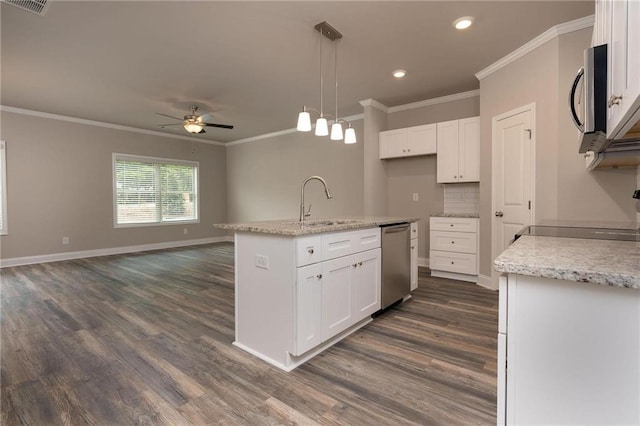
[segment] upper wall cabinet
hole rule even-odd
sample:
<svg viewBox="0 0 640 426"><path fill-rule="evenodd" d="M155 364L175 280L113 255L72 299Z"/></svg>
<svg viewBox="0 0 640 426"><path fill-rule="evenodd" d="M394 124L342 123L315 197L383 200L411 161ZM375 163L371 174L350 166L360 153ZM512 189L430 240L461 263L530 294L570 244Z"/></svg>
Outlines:
<svg viewBox="0 0 640 426"><path fill-rule="evenodd" d="M437 123L437 183L479 182L480 172L480 143L479 130L480 118L476 117Z"/></svg>
<svg viewBox="0 0 640 426"><path fill-rule="evenodd" d="M379 158L383 159L423 155L436 154L436 124L423 125L380 132L379 145Z"/></svg>
<svg viewBox="0 0 640 426"><path fill-rule="evenodd" d="M596 0L596 18L594 27L593 44L608 44L608 82L607 95L608 103L607 126L607 138L617 138L626 134L634 124L640 120L640 0Z"/></svg>

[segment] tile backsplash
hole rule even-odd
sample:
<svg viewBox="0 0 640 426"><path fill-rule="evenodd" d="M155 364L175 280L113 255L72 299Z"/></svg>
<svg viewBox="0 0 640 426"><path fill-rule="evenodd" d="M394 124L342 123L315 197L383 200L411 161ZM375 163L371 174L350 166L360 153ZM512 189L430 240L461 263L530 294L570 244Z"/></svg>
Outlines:
<svg viewBox="0 0 640 426"><path fill-rule="evenodd" d="M444 184L444 213L479 213L479 183L461 183L459 184Z"/></svg>

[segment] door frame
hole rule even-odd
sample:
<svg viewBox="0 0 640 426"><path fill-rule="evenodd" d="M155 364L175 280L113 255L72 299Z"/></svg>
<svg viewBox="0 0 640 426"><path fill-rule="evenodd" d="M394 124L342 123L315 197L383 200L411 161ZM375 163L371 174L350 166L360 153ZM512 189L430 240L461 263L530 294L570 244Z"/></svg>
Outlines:
<svg viewBox="0 0 640 426"><path fill-rule="evenodd" d="M492 119L492 167L491 208L491 263L499 255L498 250L499 243L497 229L494 225L494 213L497 209L495 195L501 182L497 182L497 175L496 171L497 167L497 130L498 122L512 116L527 112L531 112L532 124L530 168L531 173L530 180L531 201L533 204L531 211L531 224L535 223L537 206L536 199L536 145L537 132L536 103L534 102L517 108L495 116ZM500 274L492 269L491 280L493 288L498 289L498 279Z"/></svg>

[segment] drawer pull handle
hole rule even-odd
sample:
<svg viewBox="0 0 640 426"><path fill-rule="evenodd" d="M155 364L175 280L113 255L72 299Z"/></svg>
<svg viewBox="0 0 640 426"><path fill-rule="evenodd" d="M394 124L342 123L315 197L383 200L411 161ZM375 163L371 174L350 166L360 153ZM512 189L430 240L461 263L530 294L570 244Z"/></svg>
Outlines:
<svg viewBox="0 0 640 426"><path fill-rule="evenodd" d="M313 248L309 248L308 251L309 254L314 254L314 250Z"/></svg>
<svg viewBox="0 0 640 426"><path fill-rule="evenodd" d="M322 279L322 274L319 274L315 276L319 279Z"/></svg>

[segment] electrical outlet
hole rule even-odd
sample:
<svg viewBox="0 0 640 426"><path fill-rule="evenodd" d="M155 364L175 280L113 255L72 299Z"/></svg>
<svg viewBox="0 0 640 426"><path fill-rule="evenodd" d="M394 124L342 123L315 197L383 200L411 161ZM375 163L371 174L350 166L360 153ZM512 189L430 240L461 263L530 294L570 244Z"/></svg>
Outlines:
<svg viewBox="0 0 640 426"><path fill-rule="evenodd" d="M186 234L184 235L188 234L188 228L184 228L183 230L183 234Z"/></svg>
<svg viewBox="0 0 640 426"><path fill-rule="evenodd" d="M412 200L415 201L419 201L419 193L413 193L412 196Z"/></svg>
<svg viewBox="0 0 640 426"><path fill-rule="evenodd" d="M269 269L269 260L268 256L262 255L256 255L255 258L255 266L259 268L265 269Z"/></svg>
<svg viewBox="0 0 640 426"><path fill-rule="evenodd" d="M66 236L62 238L62 244L64 245L68 245L69 243L69 237L66 237Z"/></svg>

